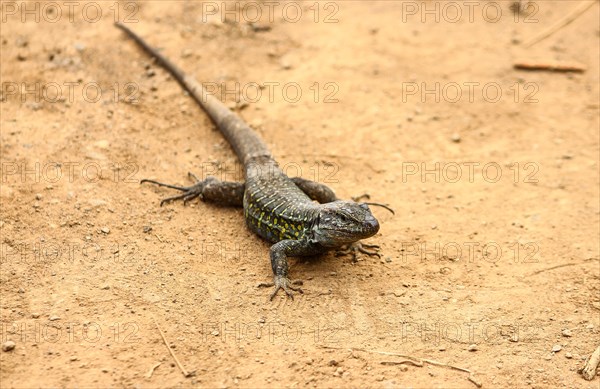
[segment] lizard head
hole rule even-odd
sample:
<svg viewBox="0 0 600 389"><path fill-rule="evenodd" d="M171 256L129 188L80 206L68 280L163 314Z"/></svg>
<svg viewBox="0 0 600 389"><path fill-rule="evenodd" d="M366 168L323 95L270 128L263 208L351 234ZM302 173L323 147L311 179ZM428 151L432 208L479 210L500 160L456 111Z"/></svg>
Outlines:
<svg viewBox="0 0 600 389"><path fill-rule="evenodd" d="M314 236L317 242L326 247L337 247L364 239L375 235L379 230L379 223L370 210L367 204L348 201L336 201L329 203L321 204L319 209L318 218L313 228Z"/></svg>

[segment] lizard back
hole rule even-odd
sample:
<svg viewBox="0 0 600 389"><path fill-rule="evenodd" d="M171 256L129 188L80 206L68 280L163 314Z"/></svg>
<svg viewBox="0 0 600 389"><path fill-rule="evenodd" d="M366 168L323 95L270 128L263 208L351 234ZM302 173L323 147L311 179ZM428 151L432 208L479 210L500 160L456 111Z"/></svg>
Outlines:
<svg viewBox="0 0 600 389"><path fill-rule="evenodd" d="M243 206L246 223L251 230L265 239L273 243L286 239L298 240L304 238L312 226L310 221L315 219L318 209L316 204L286 176L271 157L259 157L250 161L246 167L246 179Z"/></svg>

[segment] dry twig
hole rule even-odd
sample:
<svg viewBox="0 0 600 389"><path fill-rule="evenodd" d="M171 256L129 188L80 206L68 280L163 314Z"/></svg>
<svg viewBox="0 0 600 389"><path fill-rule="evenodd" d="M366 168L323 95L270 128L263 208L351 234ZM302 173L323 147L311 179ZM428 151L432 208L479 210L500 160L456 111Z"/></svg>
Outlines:
<svg viewBox="0 0 600 389"><path fill-rule="evenodd" d="M409 360L403 360L401 361L382 361L381 364L384 365L395 365L410 364L419 367L423 367L423 363L419 361Z"/></svg>
<svg viewBox="0 0 600 389"><path fill-rule="evenodd" d="M163 341L177 365L185 377L190 377L195 375L195 371L191 371L191 372L186 371L182 364L180 362L171 348L163 332L155 319L153 319Z"/></svg>
<svg viewBox="0 0 600 389"><path fill-rule="evenodd" d="M348 348L329 346L321 346L322 348L331 349L335 349L342 350L347 349L351 351L360 351L378 354L382 355L395 356L408 359L411 361L402 361L395 363L389 361L384 364L400 364L411 363L416 366L421 367L426 363L437 366L444 367L456 370L463 372L469 373L468 380L480 388L482 387L482 383L477 380L474 376L473 372L468 369L444 363L429 359L415 357L410 355L388 352L384 351L370 350L362 348Z"/></svg>
<svg viewBox="0 0 600 389"><path fill-rule="evenodd" d="M537 70L559 72L584 72L586 69L584 65L580 64L573 63L551 62L517 62L513 65L515 69L535 71Z"/></svg>
<svg viewBox="0 0 600 389"><path fill-rule="evenodd" d="M593 379L596 374L598 366L600 363L600 346L585 360L583 367L577 370L582 374L583 378L589 381Z"/></svg>
<svg viewBox="0 0 600 389"><path fill-rule="evenodd" d="M543 269L537 270L527 275L531 276L539 274L548 271L564 267L575 266L585 264L588 262L586 261L595 260L599 260L596 258L589 258L585 260L586 262L567 263L558 265Z"/></svg>
<svg viewBox="0 0 600 389"><path fill-rule="evenodd" d="M551 26L524 44L525 47L529 47L536 43L537 43L553 34L560 29L574 21L578 17L582 14L593 5L597 3L596 1L586 2L588 1L582 1L572 12L566 15L561 19Z"/></svg>
<svg viewBox="0 0 600 389"><path fill-rule="evenodd" d="M158 363L156 363L149 371L146 375L146 378L150 379L151 378L153 374L157 367L158 368L162 363L160 362Z"/></svg>

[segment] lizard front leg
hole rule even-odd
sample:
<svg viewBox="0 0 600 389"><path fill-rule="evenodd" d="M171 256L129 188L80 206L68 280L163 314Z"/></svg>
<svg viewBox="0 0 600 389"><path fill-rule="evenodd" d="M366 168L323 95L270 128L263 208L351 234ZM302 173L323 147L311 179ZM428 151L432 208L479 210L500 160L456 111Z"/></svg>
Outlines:
<svg viewBox="0 0 600 389"><path fill-rule="evenodd" d="M302 289L292 286L293 282L288 279L288 263L287 258L290 256L299 256L312 255L319 252L315 245L307 240L294 240L288 239L275 243L270 249L271 264L274 276L274 283L262 283L257 286L262 287L275 287L270 297L271 301L279 290L283 289L288 296L293 299L293 295L292 291L303 293Z"/></svg>
<svg viewBox="0 0 600 389"><path fill-rule="evenodd" d="M204 180L199 180L193 173L188 173L189 177L195 180L195 184L191 186L185 187L167 184L147 179L141 180L141 184L146 182L174 189L184 192L182 194L166 198L161 201L160 206L168 202L182 199L184 204L197 197L204 201L210 202L222 205L237 206L242 207L245 184L236 182L224 182L220 181L214 177L209 177Z"/></svg>
<svg viewBox="0 0 600 389"><path fill-rule="evenodd" d="M335 256L345 256L350 254L352 257L352 262L355 263L359 261L359 252L368 256L375 256L381 259L380 249L380 245L375 245L363 243L359 241L345 246L336 251Z"/></svg>

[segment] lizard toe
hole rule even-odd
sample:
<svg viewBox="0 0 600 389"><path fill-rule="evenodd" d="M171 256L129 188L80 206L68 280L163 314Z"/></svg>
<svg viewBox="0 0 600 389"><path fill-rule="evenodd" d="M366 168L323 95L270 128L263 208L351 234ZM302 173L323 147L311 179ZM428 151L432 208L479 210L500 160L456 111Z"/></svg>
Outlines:
<svg viewBox="0 0 600 389"><path fill-rule="evenodd" d="M283 290L289 298L294 299L293 292L304 294L303 290L299 287L292 286L293 284L297 285L302 284L301 280L291 282L288 278L284 277L276 277L274 278L274 282L268 283L262 283L258 284L258 287L274 287L269 299L272 300L278 294L279 290Z"/></svg>
<svg viewBox="0 0 600 389"><path fill-rule="evenodd" d="M360 261L358 252L364 254L368 256L375 256L381 259L381 255L379 252L381 246L375 245L367 244L360 242L355 242L335 252L335 256L340 256L351 255L353 263Z"/></svg>

